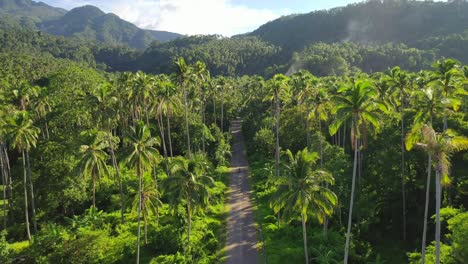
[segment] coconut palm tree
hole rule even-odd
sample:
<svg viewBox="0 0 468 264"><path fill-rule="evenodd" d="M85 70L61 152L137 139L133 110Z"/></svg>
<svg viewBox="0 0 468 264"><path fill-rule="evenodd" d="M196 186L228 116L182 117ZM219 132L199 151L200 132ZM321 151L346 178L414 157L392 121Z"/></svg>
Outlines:
<svg viewBox="0 0 468 264"><path fill-rule="evenodd" d="M377 92L373 87L371 82L365 79L353 81L338 90L338 95L334 97L335 105L334 112L336 117L328 129L333 136L345 121L351 121L351 145L354 150L353 172L351 190L350 203L345 247L344 264L348 263L348 258L352 219L353 206L354 202L355 184L357 168L357 160L361 146L359 143L362 138L365 143L365 139L370 129L378 129L380 126L379 121L379 112L386 110L385 104L376 101Z"/></svg>
<svg viewBox="0 0 468 264"><path fill-rule="evenodd" d="M389 86L394 89L394 94L398 99L394 101L399 103L395 106L400 114L401 130L401 162L402 200L402 204L403 236L403 240L406 240L406 202L405 179L405 133L404 129L405 123L404 115L406 100L405 100L408 96L408 89L410 84L410 80L409 75L398 67L395 67L385 73L385 79Z"/></svg>
<svg viewBox="0 0 468 264"><path fill-rule="evenodd" d="M289 94L288 87L289 89L288 82L288 77L281 74L277 74L271 79L269 81L267 85L269 92L265 99L269 101L273 101L275 109L274 114L275 112L275 132L276 136L275 159L275 165L276 177L279 177L280 149L279 138L280 116L281 108L281 101L287 99Z"/></svg>
<svg viewBox="0 0 468 264"><path fill-rule="evenodd" d="M434 159L436 164L435 172L436 198L436 228L435 235L436 247L435 251L436 257L436 264L440 264L440 218L441 196L441 184L450 184L449 176L450 156L454 153L468 149L468 138L466 137L456 135L453 131L449 129L442 133L437 133L431 126L426 124L421 129L421 134L422 142L415 143L415 146L421 148L431 155Z"/></svg>
<svg viewBox="0 0 468 264"><path fill-rule="evenodd" d="M126 159L126 163L132 168L136 169L136 174L138 178L138 195L139 199L138 206L138 220L137 243L137 250L136 263L139 263L140 249L140 243L141 225L140 225L142 206L142 183L143 173L151 168L155 164L158 162L159 154L155 147L159 142L158 138L152 137L149 128L140 122L139 122L135 128L131 128L131 132L129 136L126 140L130 145L129 153Z"/></svg>
<svg viewBox="0 0 468 264"><path fill-rule="evenodd" d="M190 158L192 154L191 147L190 135L189 126L189 119L188 114L189 110L188 99L188 91L189 87L193 84L196 78L195 78L192 67L186 64L185 60L182 58L180 58L175 62L177 71L176 74L176 82L182 89L184 101L185 120L185 124L187 141L187 153Z"/></svg>
<svg viewBox="0 0 468 264"><path fill-rule="evenodd" d="M108 146L107 133L103 131L89 131L88 133L91 137L90 144L86 145L81 145L80 148L81 159L79 163L80 172L84 178L90 177L92 181L93 196L92 194L93 207L96 208L96 181L100 181L102 175L109 175L109 172L107 168L106 161L108 160L108 156L105 150Z"/></svg>
<svg viewBox="0 0 468 264"><path fill-rule="evenodd" d="M40 129L34 126L32 120L26 111L20 111L15 113L12 117L8 119L8 123L6 126L8 139L12 147L17 149L22 155L24 177L23 178L25 213L26 230L28 239L31 240L31 234L29 224L28 206L27 183L27 174L26 155L30 155L29 154L31 147L35 147L37 142ZM35 210L33 210L33 221L36 221L35 216ZM30 181L33 179L29 179Z"/></svg>
<svg viewBox="0 0 468 264"><path fill-rule="evenodd" d="M119 185L121 209L121 221L124 222L124 201L123 184L115 152L120 141L120 138L112 135L112 131L116 128L120 114L119 97L115 90L115 86L109 83L104 83L96 88L87 98L87 101L93 109L98 109L94 113L94 117L98 124L98 127L106 132L106 136L107 146L111 159L115 175Z"/></svg>
<svg viewBox="0 0 468 264"><path fill-rule="evenodd" d="M442 89L432 84L432 74L426 71L422 71L417 76L415 82L418 86L418 90L414 91L411 96L413 99L413 105L417 112L416 113L411 131L408 133L406 141L406 149L410 150L415 143L421 140L420 134L422 126L425 124L432 126L433 120L441 114L445 113L447 109L453 109L458 107L459 100L455 98L448 98L444 97ZM426 186L425 206L424 217L422 241L421 251L422 259L422 264L425 263L427 224L429 203L430 185L432 166L432 154L428 151L428 162Z"/></svg>
<svg viewBox="0 0 468 264"><path fill-rule="evenodd" d="M462 94L466 94L463 88L458 85L459 84L458 79L463 76L459 69L459 62L450 58L445 60L439 60L432 64L432 68L434 69L430 74L432 82L429 84L442 91L442 98L450 98L452 102L451 108L447 107L443 114L443 130L448 129L447 118L451 111L452 110L457 111L462 102L456 96Z"/></svg>
<svg viewBox="0 0 468 264"><path fill-rule="evenodd" d="M141 213L143 218L144 228L144 240L146 245L148 243L147 236L147 226L149 218L153 215L155 215L158 221L159 217L159 211L161 207L162 209L163 204L161 200L159 199L160 195L159 191L156 188L154 184L151 181L145 180L143 182L141 194ZM140 198L137 194L134 199L132 208L137 211L139 207L139 202Z"/></svg>
<svg viewBox="0 0 468 264"><path fill-rule="evenodd" d="M312 111L311 109L312 105L311 101L312 101L316 91L317 91L317 87L318 79L313 76L309 71L301 70L290 77L291 88L297 92L297 98L298 102L304 104L306 108L306 145L309 149L310 145L310 117Z"/></svg>
<svg viewBox="0 0 468 264"><path fill-rule="evenodd" d="M182 157L174 159L171 164L171 172L172 176L168 178L165 183L165 190L169 197L170 205L174 210L178 204L184 204L186 209L187 219L187 246L188 252L190 255L190 240L192 217L198 210L202 210L208 206L210 198L208 187L214 186L214 181L210 175L210 167L204 156L196 155L189 160Z"/></svg>
<svg viewBox="0 0 468 264"><path fill-rule="evenodd" d="M322 224L326 217L331 215L337 202L337 197L331 190L325 187L325 183L330 184L334 184L334 179L331 174L322 170L314 170L314 166L319 156L316 152L310 153L306 148L293 155L290 150L286 150L285 154L287 158L284 168L284 173L277 182L278 183L277 190L272 199L270 204L276 213L282 210L284 216L293 216L300 211L303 233L303 237L305 260L305 264L309 263L306 228L307 219L309 208L311 208L312 214Z"/></svg>

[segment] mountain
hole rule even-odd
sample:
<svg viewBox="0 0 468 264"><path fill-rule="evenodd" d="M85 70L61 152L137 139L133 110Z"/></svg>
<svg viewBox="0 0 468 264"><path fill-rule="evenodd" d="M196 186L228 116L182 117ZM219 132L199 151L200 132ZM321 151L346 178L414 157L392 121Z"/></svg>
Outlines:
<svg viewBox="0 0 468 264"><path fill-rule="evenodd" d="M426 38L461 33L468 29L468 4L466 0L455 0L447 2L392 0L370 0L363 2L328 10L315 11L310 13L285 16L260 26L258 29L247 35L256 36L275 45L282 47L285 52L290 53L301 50L312 43L320 42L331 43L347 41L356 42L363 44L402 43L416 45L418 41Z"/></svg>
<svg viewBox="0 0 468 264"><path fill-rule="evenodd" d="M47 19L55 18L63 16L67 11L64 9L53 7L41 2L34 2L30 0L0 0L0 15L3 16L7 15L18 18L26 17L31 19L37 22Z"/></svg>
<svg viewBox="0 0 468 264"><path fill-rule="evenodd" d="M184 36L179 34L165 31L147 30L141 29L131 23L126 21L111 13L107 14L96 7L88 5L76 8L68 11L50 6L40 2L39 3L28 0L0 0L0 14L4 14L22 20L28 20L33 22L39 30L52 34L70 37L75 37L97 41L110 45L127 45L133 48L141 49L145 48L153 41L165 42Z"/></svg>

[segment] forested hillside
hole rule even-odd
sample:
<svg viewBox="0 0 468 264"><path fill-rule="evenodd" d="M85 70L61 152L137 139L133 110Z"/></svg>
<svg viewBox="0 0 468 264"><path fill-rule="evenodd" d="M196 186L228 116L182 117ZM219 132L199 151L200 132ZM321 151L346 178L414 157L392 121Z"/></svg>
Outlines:
<svg viewBox="0 0 468 264"><path fill-rule="evenodd" d="M465 264L468 257L468 54L467 12L454 14L455 10L464 10L468 4L463 1L444 3L393 0L367 2L337 9L283 18L263 26L253 33L229 38L216 35L187 37L163 43L153 42L144 50L121 45L110 45L78 36L52 36L10 14L0 19L0 263L222 263L227 261L228 195L252 196L255 225L259 263L410 263ZM413 11L397 17L397 23L411 25L420 31L418 37L409 36L402 26L374 41L329 41L325 38L309 38L293 49L287 42L294 39L296 19L311 17L332 23L332 16L342 20L375 11L384 20L405 10ZM231 122L242 118L242 130L249 167L231 168ZM241 177L240 169L249 174L251 193L229 193L229 176ZM375 14L371 14L367 33L382 30ZM424 26L436 16L444 16L433 32ZM424 17L424 25L414 22L412 15ZM91 21L104 15L94 9ZM266 38L276 33L282 42ZM291 29L280 30L285 20Z"/></svg>
<svg viewBox="0 0 468 264"><path fill-rule="evenodd" d="M81 40L96 41L109 46L116 46L126 45L133 48L142 49L146 48L152 41L158 41L163 42L182 37L180 34L164 31L148 30L141 29L111 13L107 14L102 11L97 7L89 5L73 9L69 11L59 8L52 7L41 2L36 2L29 0L0 0L0 14L5 17L16 20L22 25L38 31L43 31L54 35L80 38Z"/></svg>

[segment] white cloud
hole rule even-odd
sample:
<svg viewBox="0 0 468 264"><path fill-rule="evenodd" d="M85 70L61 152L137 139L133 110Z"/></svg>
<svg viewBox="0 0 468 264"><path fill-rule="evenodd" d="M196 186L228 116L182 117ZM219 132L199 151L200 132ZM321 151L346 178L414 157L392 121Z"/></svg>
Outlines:
<svg viewBox="0 0 468 264"><path fill-rule="evenodd" d="M234 5L228 0L135 0L133 1L119 1L113 5L111 11L125 19L143 28L163 30L191 35L196 34L218 34L229 36L250 31L264 23L276 18L281 15L270 10L264 9L254 9L244 6Z"/></svg>
<svg viewBox="0 0 468 264"><path fill-rule="evenodd" d="M245 33L255 29L259 26L288 12L288 9L281 12L264 9L256 9L241 5L233 4L232 0L116 0L112 1L84 0L48 0L47 2L53 5L63 7L69 9L87 4L94 5L100 8L106 12L111 12L116 14L122 18L135 24L140 27L150 29L163 30L191 35L198 34L218 34L229 36L236 34Z"/></svg>

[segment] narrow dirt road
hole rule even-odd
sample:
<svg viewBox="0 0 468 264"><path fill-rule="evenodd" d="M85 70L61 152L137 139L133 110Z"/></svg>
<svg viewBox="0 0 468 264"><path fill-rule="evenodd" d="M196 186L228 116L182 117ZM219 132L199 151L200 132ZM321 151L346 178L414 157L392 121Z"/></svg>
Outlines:
<svg viewBox="0 0 468 264"><path fill-rule="evenodd" d="M255 264L259 263L259 255L256 247L257 241L257 236L254 221L254 216L250 194L247 171L248 165L244 152L244 144L241 129L241 121L234 121L232 124L232 132L234 140L232 153L230 189L230 198L229 202L230 210L228 215L226 248L227 264Z"/></svg>

